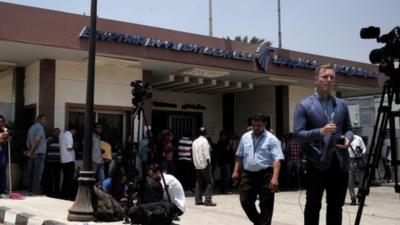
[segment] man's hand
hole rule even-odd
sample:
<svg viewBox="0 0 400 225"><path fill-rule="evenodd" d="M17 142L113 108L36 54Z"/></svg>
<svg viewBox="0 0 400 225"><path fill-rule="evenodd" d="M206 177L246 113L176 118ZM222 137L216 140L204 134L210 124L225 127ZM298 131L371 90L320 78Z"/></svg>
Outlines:
<svg viewBox="0 0 400 225"><path fill-rule="evenodd" d="M278 189L279 185L278 179L273 177L270 182L269 185L269 189L272 191L270 192L274 192Z"/></svg>
<svg viewBox="0 0 400 225"><path fill-rule="evenodd" d="M238 183L239 179L239 175L238 171L234 171L232 175L232 178L234 186Z"/></svg>
<svg viewBox="0 0 400 225"><path fill-rule="evenodd" d="M9 136L9 134L6 130L5 132L0 133L0 139L3 141L7 140Z"/></svg>
<svg viewBox="0 0 400 225"><path fill-rule="evenodd" d="M326 124L323 128L320 129L321 134L325 136L330 135L334 133L336 133L336 124L332 123L330 123Z"/></svg>
<svg viewBox="0 0 400 225"><path fill-rule="evenodd" d="M344 136L342 137L346 140L345 141L344 145L337 144L336 147L340 148L341 149L347 150L348 149L350 145L350 141L345 137Z"/></svg>

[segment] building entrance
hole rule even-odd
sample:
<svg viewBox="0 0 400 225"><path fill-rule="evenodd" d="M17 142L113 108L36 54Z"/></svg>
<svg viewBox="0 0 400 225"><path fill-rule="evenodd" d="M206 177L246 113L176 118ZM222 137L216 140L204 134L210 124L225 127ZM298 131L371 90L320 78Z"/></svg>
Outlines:
<svg viewBox="0 0 400 225"><path fill-rule="evenodd" d="M153 110L152 115L152 128L154 135L158 135L162 130L167 129L171 130L176 138L182 137L186 133L190 133L191 137L195 137L197 131L202 125L203 121L202 117L202 113L198 112L187 112L173 111Z"/></svg>

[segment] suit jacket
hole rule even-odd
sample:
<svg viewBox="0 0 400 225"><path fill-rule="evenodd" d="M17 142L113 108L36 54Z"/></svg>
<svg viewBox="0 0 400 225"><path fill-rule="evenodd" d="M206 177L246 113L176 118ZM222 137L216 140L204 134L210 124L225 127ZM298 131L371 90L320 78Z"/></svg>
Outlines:
<svg viewBox="0 0 400 225"><path fill-rule="evenodd" d="M320 133L320 129L330 121L323 109L317 93L315 93L300 101L296 106L294 117L294 128L296 140L304 144L304 150L309 162L320 171L324 171L329 168L332 160L333 154L336 154L339 161L340 168L344 171L348 171L350 164L349 154L347 149L341 149L336 147L337 140L343 135L351 142L353 138L352 129L347 105L343 100L332 96L334 111L333 121L337 127L336 133L328 136L324 136Z"/></svg>

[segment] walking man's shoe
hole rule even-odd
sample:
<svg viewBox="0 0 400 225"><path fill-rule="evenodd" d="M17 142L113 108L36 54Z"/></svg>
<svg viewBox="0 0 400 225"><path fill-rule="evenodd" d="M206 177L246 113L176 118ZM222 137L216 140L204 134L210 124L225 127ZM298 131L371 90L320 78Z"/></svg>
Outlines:
<svg viewBox="0 0 400 225"><path fill-rule="evenodd" d="M217 204L211 201L207 201L203 203L205 204L203 205L208 206L213 206L213 207L217 205Z"/></svg>

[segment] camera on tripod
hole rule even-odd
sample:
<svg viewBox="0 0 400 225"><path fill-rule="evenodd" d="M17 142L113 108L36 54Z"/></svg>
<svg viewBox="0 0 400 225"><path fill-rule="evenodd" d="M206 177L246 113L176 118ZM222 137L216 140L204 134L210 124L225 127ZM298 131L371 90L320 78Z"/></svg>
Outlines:
<svg viewBox="0 0 400 225"><path fill-rule="evenodd" d="M400 70L394 66L394 62L400 60L400 27L398 26L394 27L390 32L386 34L380 35L380 28L371 26L360 30L360 34L361 38L366 39L376 39L378 43L383 43L386 45L381 48L372 50L369 55L369 58L372 64L379 64L379 71L385 74L390 77L394 77L396 73L399 74Z"/></svg>
<svg viewBox="0 0 400 225"><path fill-rule="evenodd" d="M130 86L133 87L132 92L132 96L133 96L132 100L132 104L135 106L137 106L145 100L148 99L152 98L152 94L150 86L148 83L142 83L144 82L140 80L136 80L136 81L131 82Z"/></svg>

